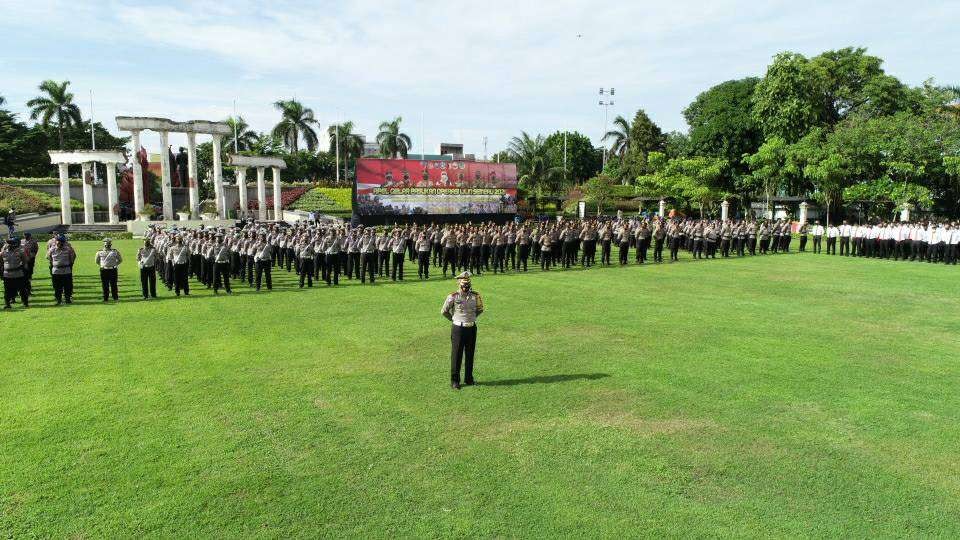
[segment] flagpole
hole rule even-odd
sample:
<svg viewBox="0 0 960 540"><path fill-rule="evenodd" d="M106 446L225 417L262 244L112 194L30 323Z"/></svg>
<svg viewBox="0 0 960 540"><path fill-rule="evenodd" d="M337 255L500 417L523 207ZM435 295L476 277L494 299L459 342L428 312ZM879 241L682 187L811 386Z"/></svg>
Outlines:
<svg viewBox="0 0 960 540"><path fill-rule="evenodd" d="M425 156L425 150L424 127L424 114L422 110L421 113L421 152L421 161L423 161Z"/></svg>
<svg viewBox="0 0 960 540"><path fill-rule="evenodd" d="M238 137L237 128L238 120L236 102L236 98L233 101L233 115L234 143L234 148L235 154L238 153L238 144L237 135Z"/></svg>
<svg viewBox="0 0 960 540"><path fill-rule="evenodd" d="M90 114L91 136L91 149L96 151L95 140L94 119L93 98L92 89L89 90L90 108ZM95 185L98 183L97 176L97 168L95 163L93 169L93 181Z"/></svg>

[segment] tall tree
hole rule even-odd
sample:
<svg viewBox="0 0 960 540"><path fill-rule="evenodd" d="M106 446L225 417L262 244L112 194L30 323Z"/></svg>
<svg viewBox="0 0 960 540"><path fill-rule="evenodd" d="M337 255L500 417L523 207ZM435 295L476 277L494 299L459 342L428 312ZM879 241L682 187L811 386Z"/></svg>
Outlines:
<svg viewBox="0 0 960 540"><path fill-rule="evenodd" d="M273 135L283 140L285 146L295 153L299 148L298 141L302 137L307 146L307 150L314 151L318 141L314 127L317 123L312 110L295 100L279 100L273 104L281 113L281 120L272 130Z"/></svg>
<svg viewBox="0 0 960 540"><path fill-rule="evenodd" d="M329 151L334 157L335 161L340 160L340 165L344 171L348 171L348 164L353 161L360 158L363 154L364 146L364 140L358 135L353 132L355 124L351 121L345 121L328 127ZM343 176L342 181L348 181L346 172Z"/></svg>
<svg viewBox="0 0 960 540"><path fill-rule="evenodd" d="M535 208L538 200L546 193L552 193L557 185L557 180L562 179L563 169L551 165L548 151L545 145L545 139L540 135L533 137L523 131L520 136L513 137L508 146L509 150L515 158L517 165L520 186L533 193L535 197Z"/></svg>
<svg viewBox="0 0 960 540"><path fill-rule="evenodd" d="M582 184L600 172L602 165L602 157L601 150L594 147L589 137L578 132L562 132L558 131L545 138L544 142L550 157L551 166L555 167L566 168L562 177L567 187L574 184ZM566 160L563 159L566 153Z"/></svg>
<svg viewBox="0 0 960 540"><path fill-rule="evenodd" d="M752 115L766 137L779 137L787 143L794 142L803 137L811 128L819 123L822 109L821 102L818 98L818 81L807 67L809 62L807 58L797 53L784 52L775 56L764 77L756 86L752 99Z"/></svg>
<svg viewBox="0 0 960 540"><path fill-rule="evenodd" d="M381 122L376 140L380 148L380 152L383 157L388 157L396 159L398 156L406 159L409 149L412 145L411 139L407 134L400 132L400 125L402 121L402 117L397 116L394 120Z"/></svg>
<svg viewBox="0 0 960 540"><path fill-rule="evenodd" d="M234 141L236 138L236 149L243 151L249 151L259 136L255 131L250 129L248 124L244 120L242 116L237 117L228 117L225 121L231 128L231 132L224 141L223 148L230 152L234 151Z"/></svg>
<svg viewBox="0 0 960 540"><path fill-rule="evenodd" d="M650 152L663 150L665 140L664 135L660 127L655 123L650 118L643 109L639 109L636 113L631 125L630 134L631 151L639 153L644 156L644 162Z"/></svg>
<svg viewBox="0 0 960 540"><path fill-rule="evenodd" d="M609 155L623 158L626 153L630 150L632 129L630 123L623 116L619 115L613 120L613 128L605 133L601 141L603 142L610 141L610 146Z"/></svg>
<svg viewBox="0 0 960 540"><path fill-rule="evenodd" d="M73 101L74 95L68 91L69 81L58 82L51 80L45 80L37 87L45 94L29 100L26 105L31 108L31 120L40 119L40 123L45 127L49 125L52 119L56 118L59 140L59 148L63 150L63 128L82 123L80 109Z"/></svg>
<svg viewBox="0 0 960 540"><path fill-rule="evenodd" d="M726 158L734 172L744 174L749 169L743 162L743 155L755 153L762 142L761 130L751 114L751 98L760 79L753 77L723 82L701 93L683 112L685 118L690 128L689 132L691 151L694 155L700 155Z"/></svg>
<svg viewBox="0 0 960 540"><path fill-rule="evenodd" d="M775 136L770 138L753 154L746 157L746 161L752 171L751 175L741 178L741 188L750 191L764 193L767 211L773 216L773 209L771 205L771 200L789 180L788 158L789 144L781 137Z"/></svg>

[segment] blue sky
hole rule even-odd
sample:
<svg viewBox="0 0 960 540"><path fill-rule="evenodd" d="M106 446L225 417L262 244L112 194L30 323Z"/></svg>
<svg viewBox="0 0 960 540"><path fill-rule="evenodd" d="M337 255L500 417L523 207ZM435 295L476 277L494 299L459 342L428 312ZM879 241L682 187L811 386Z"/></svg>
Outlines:
<svg viewBox="0 0 960 540"><path fill-rule="evenodd" d="M787 49L809 55L846 46L862 46L885 60L886 71L914 86L931 77L943 84L960 84L960 10L955 2L824 1L600 2L411 2L354 0L350 2L234 1L224 3L105 1L0 1L0 92L14 111L22 112L42 79L69 80L86 117L89 113L89 91L94 91L94 117L116 133L115 115L220 120L232 114L235 99L238 111L257 130L267 130L278 120L272 102L294 96L312 108L324 126L345 118L355 121L359 132L373 137L380 121L400 114L418 152L421 144L421 114L426 151L433 152L441 141L464 143L467 151L482 155L485 135L491 155L521 130L546 134L559 129L578 129L598 142L604 127L604 111L598 104L599 87L617 88L612 114L632 115L641 106L665 130L686 130L681 111L698 93L724 80L762 74L773 55ZM159 138L149 134L143 142L154 152Z"/></svg>

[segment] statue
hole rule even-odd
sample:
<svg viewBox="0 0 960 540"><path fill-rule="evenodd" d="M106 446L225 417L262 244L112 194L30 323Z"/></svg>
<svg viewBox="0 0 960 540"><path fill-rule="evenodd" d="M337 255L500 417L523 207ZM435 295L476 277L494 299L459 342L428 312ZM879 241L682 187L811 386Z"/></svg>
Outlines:
<svg viewBox="0 0 960 540"><path fill-rule="evenodd" d="M183 147L179 147L178 155L176 155L175 166L180 183L180 187L191 187L192 182L190 180L188 174L188 155Z"/></svg>

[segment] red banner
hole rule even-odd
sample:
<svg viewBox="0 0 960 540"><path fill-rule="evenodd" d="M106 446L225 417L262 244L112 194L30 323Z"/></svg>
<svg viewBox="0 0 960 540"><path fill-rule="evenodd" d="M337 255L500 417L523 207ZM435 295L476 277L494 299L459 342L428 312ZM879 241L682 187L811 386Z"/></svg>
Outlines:
<svg viewBox="0 0 960 540"><path fill-rule="evenodd" d="M449 214L516 213L516 203L517 173L515 164L465 161L424 161L408 159L360 159L357 164L357 209L360 214L370 215L393 214Z"/></svg>

